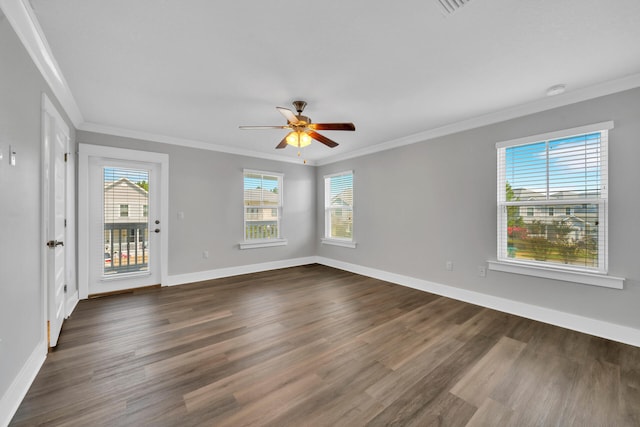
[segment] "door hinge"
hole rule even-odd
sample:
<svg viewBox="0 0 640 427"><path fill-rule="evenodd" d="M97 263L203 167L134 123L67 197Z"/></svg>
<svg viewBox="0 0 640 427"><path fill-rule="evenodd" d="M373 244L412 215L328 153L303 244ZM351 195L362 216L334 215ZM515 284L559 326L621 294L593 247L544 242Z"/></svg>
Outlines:
<svg viewBox="0 0 640 427"><path fill-rule="evenodd" d="M67 285L65 284L63 289L64 293L67 293Z"/></svg>
<svg viewBox="0 0 640 427"><path fill-rule="evenodd" d="M68 153L64 153L64 161L67 162L68 160Z"/></svg>

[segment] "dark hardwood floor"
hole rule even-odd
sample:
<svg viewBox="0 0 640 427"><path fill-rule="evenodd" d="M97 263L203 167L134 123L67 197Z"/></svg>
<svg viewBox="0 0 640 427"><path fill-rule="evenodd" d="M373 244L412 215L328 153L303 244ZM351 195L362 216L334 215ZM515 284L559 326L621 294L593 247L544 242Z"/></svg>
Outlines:
<svg viewBox="0 0 640 427"><path fill-rule="evenodd" d="M82 301L65 323L58 347L52 351L10 425L120 426L127 425L179 426L362 426L640 426L640 349L319 265L312 265Z"/></svg>

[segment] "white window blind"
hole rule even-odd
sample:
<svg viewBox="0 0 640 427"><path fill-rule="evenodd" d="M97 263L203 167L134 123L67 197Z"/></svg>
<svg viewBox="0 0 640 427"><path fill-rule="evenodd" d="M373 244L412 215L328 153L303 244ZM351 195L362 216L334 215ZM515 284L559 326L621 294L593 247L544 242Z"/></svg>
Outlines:
<svg viewBox="0 0 640 427"><path fill-rule="evenodd" d="M103 239L98 239L104 248L103 276L127 273L148 272L148 230L149 178L150 174L148 170L139 170L111 167L103 167L103 204L104 208L103 225Z"/></svg>
<svg viewBox="0 0 640 427"><path fill-rule="evenodd" d="M325 176L325 238L353 241L353 171L349 171L331 175Z"/></svg>
<svg viewBox="0 0 640 427"><path fill-rule="evenodd" d="M614 126L609 122L498 144L498 260L518 262L605 273L607 268L606 247L606 228L608 185L608 130Z"/></svg>
<svg viewBox="0 0 640 427"><path fill-rule="evenodd" d="M280 239L280 226L282 206L282 191L283 175L275 173L244 170L244 241L259 240Z"/></svg>

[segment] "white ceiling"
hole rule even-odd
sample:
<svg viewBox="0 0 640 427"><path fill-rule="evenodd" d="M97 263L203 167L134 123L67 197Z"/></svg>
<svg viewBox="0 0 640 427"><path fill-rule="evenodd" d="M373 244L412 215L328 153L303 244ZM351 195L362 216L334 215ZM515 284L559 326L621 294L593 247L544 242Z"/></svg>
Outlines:
<svg viewBox="0 0 640 427"><path fill-rule="evenodd" d="M80 129L101 129L117 134L135 133L159 140L166 139L232 150L246 150L263 157L284 156L284 160L297 160L295 148L273 149L287 131L281 130L239 131L238 125L278 125L286 123L274 106L291 107L291 100L302 99L309 103L305 112L315 122L353 121L357 132L323 132L341 145L333 150L314 142L302 156L316 163L387 147L414 134L427 135L435 130L506 111L515 111L525 105L551 105L545 89L559 83L566 84L567 93L553 97L556 104L573 102L578 94L620 79L636 85L640 71L640 0L473 0L448 17L437 7L437 0L372 1L246 0L224 1L196 0L30 0L35 15L83 118Z"/></svg>

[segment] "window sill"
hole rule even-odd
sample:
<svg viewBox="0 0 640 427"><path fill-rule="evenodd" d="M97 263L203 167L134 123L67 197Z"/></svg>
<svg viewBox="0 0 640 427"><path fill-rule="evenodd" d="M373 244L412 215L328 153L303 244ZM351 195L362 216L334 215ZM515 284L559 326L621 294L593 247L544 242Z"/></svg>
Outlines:
<svg viewBox="0 0 640 427"><path fill-rule="evenodd" d="M241 250L248 249L261 248L279 246L284 246L288 244L288 239L270 239L268 240L244 241L239 243L239 247Z"/></svg>
<svg viewBox="0 0 640 427"><path fill-rule="evenodd" d="M583 272L566 269L534 266L523 263L503 261L490 261L488 263L489 270L540 277L589 285L598 286L616 289L623 289L624 282L624 278L609 276L605 274Z"/></svg>
<svg viewBox="0 0 640 427"><path fill-rule="evenodd" d="M352 248L356 249L356 242L349 240L332 239L328 238L322 238L320 243L324 244L343 247Z"/></svg>

